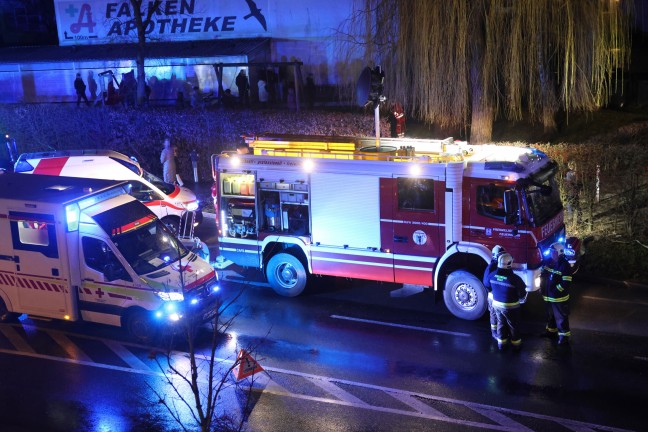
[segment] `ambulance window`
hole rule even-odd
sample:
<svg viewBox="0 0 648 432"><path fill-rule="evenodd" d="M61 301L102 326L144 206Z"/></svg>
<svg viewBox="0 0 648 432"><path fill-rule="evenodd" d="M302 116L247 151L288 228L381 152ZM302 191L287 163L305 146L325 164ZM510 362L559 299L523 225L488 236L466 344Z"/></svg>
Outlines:
<svg viewBox="0 0 648 432"><path fill-rule="evenodd" d="M493 184L483 186L477 186L477 209L478 213L484 216L502 220L505 218L504 199L504 194L505 188L496 186Z"/></svg>
<svg viewBox="0 0 648 432"><path fill-rule="evenodd" d="M398 200L398 206L399 210L403 210L434 211L434 180L430 179L414 178L397 178Z"/></svg>
<svg viewBox="0 0 648 432"><path fill-rule="evenodd" d="M87 266L106 275L110 275L109 280L122 279L120 280L133 281L126 270L114 254L108 245L102 240L90 237L82 237L82 245L84 260Z"/></svg>
<svg viewBox="0 0 648 432"><path fill-rule="evenodd" d="M38 252L50 258L58 258L58 249L56 241L56 236L53 216L47 215L40 215L25 213L20 213L10 212L10 223L12 235L13 249L20 250Z"/></svg>
<svg viewBox="0 0 648 432"><path fill-rule="evenodd" d="M102 272L107 262L107 254L110 248L101 240L89 237L83 237L82 241L82 245L84 260L87 266L97 271Z"/></svg>
<svg viewBox="0 0 648 432"><path fill-rule="evenodd" d="M133 181L128 184L131 186L130 195L142 202L150 202L156 200L164 200L164 197L162 197L148 186L141 182L137 181Z"/></svg>

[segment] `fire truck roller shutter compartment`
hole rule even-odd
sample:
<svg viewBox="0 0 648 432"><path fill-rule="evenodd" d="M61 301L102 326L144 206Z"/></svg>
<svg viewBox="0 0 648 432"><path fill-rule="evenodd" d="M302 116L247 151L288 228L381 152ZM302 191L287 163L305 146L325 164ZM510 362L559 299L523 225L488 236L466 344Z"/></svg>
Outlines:
<svg viewBox="0 0 648 432"><path fill-rule="evenodd" d="M362 278L372 280L393 280L393 262L391 254L381 252L380 233L380 226L376 221L380 219L379 198L379 176L353 175L334 173L311 173L311 203L312 221L319 221L312 226L312 262L313 272L345 277ZM336 223L326 223L327 219Z"/></svg>

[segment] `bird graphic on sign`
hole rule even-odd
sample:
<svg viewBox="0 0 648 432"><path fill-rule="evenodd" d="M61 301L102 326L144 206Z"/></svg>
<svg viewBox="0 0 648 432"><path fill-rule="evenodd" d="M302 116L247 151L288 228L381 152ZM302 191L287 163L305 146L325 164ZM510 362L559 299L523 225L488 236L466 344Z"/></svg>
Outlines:
<svg viewBox="0 0 648 432"><path fill-rule="evenodd" d="M242 17L246 20L251 17L255 17L260 24L261 24L265 31L267 31L267 27L266 20L263 14L261 14L261 9L258 8L256 4L253 0L245 0L250 10L249 14Z"/></svg>

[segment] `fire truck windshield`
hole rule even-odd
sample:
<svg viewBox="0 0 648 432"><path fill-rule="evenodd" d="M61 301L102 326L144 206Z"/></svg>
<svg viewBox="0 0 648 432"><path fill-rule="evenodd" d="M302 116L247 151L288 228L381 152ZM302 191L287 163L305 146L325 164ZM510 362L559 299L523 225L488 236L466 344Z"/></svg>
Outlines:
<svg viewBox="0 0 648 432"><path fill-rule="evenodd" d="M180 258L188 254L188 250L171 234L163 223L156 219L155 221L113 237L113 240L124 257L138 275L142 275L152 272L175 262Z"/></svg>
<svg viewBox="0 0 648 432"><path fill-rule="evenodd" d="M528 185L524 190L529 216L535 226L539 226L544 224L557 214L563 208L561 203L559 189L554 176L552 176L542 184L536 184Z"/></svg>

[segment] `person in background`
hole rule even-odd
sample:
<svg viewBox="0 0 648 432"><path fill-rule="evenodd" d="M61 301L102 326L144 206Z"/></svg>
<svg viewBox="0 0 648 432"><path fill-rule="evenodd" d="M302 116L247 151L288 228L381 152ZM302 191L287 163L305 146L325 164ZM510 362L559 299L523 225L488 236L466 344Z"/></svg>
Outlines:
<svg viewBox="0 0 648 432"><path fill-rule="evenodd" d="M237 76L235 82L238 89L239 95L239 102L245 106L249 106L249 81L247 76L245 70L241 70Z"/></svg>
<svg viewBox="0 0 648 432"><path fill-rule="evenodd" d="M90 96L90 100L92 105L95 105L97 101L97 94L98 86L96 80L94 79L94 75L93 71L89 71L88 74L87 80L88 84L88 89Z"/></svg>
<svg viewBox="0 0 648 432"><path fill-rule="evenodd" d="M564 186L566 198L565 200L566 208L566 218L577 226L580 224L581 217L580 200L580 194L581 186L577 175L575 161L568 161L568 169L565 174L564 179Z"/></svg>
<svg viewBox="0 0 648 432"><path fill-rule="evenodd" d="M493 297L492 290L488 281L490 280L491 276L498 268L498 257L507 252L501 245L495 245L492 250L492 259L484 273L483 280L483 284L488 290L487 304L489 313L491 334L493 339L497 340L497 317L492 305Z"/></svg>
<svg viewBox="0 0 648 432"><path fill-rule="evenodd" d="M227 108L232 108L235 106L236 102L236 98L232 94L230 89L225 89L227 90L224 90L222 102L224 107Z"/></svg>
<svg viewBox="0 0 648 432"><path fill-rule="evenodd" d="M170 137L166 137L164 141L164 146L161 154L160 161L163 167L163 180L168 183L175 184L177 181L176 163L175 159L177 150L177 148L171 144Z"/></svg>
<svg viewBox="0 0 648 432"><path fill-rule="evenodd" d="M74 86L77 96L77 107L79 107L82 99L83 99L88 107L90 103L86 95L86 85L83 81L80 73L76 73L76 78L74 82Z"/></svg>
<svg viewBox="0 0 648 432"><path fill-rule="evenodd" d="M547 317L547 322L543 336L552 337L558 336L558 344L563 345L568 344L571 336L569 321L570 308L569 306L570 290L572 279L573 270L565 255L565 247L563 243L556 242L551 245L549 250L550 252L547 262L542 268L541 277L541 293L545 302Z"/></svg>
<svg viewBox="0 0 648 432"><path fill-rule="evenodd" d="M392 104L388 118L390 125L390 133L392 138L401 138L405 136L405 115L403 106L398 102Z"/></svg>
<svg viewBox="0 0 648 432"><path fill-rule="evenodd" d="M262 108L266 108L268 104L269 98L269 94L267 90L267 82L261 79L258 82L258 97Z"/></svg>
<svg viewBox="0 0 648 432"><path fill-rule="evenodd" d="M507 253L503 253L498 258L497 270L492 273L488 281L488 286L492 289L493 297L492 306L495 312L497 320L497 337L498 347L501 351L508 345L509 339L514 349L519 349L521 346L521 339L519 330L520 320L520 305L526 301L526 286L523 280L512 271L513 257Z"/></svg>
<svg viewBox="0 0 648 432"><path fill-rule="evenodd" d="M200 90L198 86L193 86L191 96L190 103L192 108L198 108L202 106L202 96L200 92Z"/></svg>

